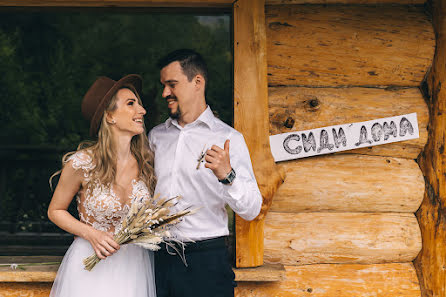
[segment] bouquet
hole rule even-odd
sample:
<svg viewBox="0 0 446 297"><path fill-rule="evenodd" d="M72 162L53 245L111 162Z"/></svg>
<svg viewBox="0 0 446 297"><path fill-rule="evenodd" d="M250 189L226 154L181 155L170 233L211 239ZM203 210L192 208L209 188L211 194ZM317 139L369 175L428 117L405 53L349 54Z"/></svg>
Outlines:
<svg viewBox="0 0 446 297"><path fill-rule="evenodd" d="M152 199L139 199L139 201L134 201L127 215L123 220L121 229L114 235L114 239L119 245L131 243L135 244L147 249L155 251L160 249L159 244L163 242L165 238L169 238L170 234L168 230L170 226L176 224L185 216L191 214L195 211L188 208L177 213L171 215L169 208L175 204L173 200L182 198L179 196L168 199L158 199L159 195L157 195ZM90 271L100 260L96 253L82 260L86 270Z"/></svg>

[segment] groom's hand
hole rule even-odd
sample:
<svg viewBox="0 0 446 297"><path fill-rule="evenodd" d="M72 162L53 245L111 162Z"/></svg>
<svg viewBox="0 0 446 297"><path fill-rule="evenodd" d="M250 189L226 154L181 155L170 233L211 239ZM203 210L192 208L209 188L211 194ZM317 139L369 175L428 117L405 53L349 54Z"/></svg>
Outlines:
<svg viewBox="0 0 446 297"><path fill-rule="evenodd" d="M224 149L214 145L209 149L207 150L205 158L206 162L204 167L211 169L216 177L220 180L226 178L232 168L230 163L229 150L229 139L224 142Z"/></svg>

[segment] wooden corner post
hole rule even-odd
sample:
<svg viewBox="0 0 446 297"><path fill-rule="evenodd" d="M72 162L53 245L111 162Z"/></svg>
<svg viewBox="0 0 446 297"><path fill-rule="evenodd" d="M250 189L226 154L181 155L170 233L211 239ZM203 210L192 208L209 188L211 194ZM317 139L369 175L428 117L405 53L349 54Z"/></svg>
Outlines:
<svg viewBox="0 0 446 297"><path fill-rule="evenodd" d="M437 44L432 68L427 80L429 89L428 104L430 113L428 142L420 157L420 166L425 177L426 188L423 202L416 215L418 219L422 234L422 250L414 262L419 278L423 297L438 296L446 296L446 168L446 155L445 151L446 141L446 0L432 0L433 21Z"/></svg>
<svg viewBox="0 0 446 297"><path fill-rule="evenodd" d="M271 204L273 195L283 181L282 177L272 157L269 142L268 86L267 79L266 40L264 0L239 0L234 3L233 9L234 27L234 127L244 135L250 153L254 171L263 199L263 203L261 213L254 221L248 222L236 215L236 267L254 267L263 265L263 254L264 250L263 241L264 218Z"/></svg>

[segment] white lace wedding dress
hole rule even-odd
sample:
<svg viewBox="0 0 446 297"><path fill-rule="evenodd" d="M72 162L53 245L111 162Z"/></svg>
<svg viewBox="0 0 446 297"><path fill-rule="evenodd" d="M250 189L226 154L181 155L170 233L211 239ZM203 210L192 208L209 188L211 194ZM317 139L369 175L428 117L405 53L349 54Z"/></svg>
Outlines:
<svg viewBox="0 0 446 297"><path fill-rule="evenodd" d="M153 252L146 250L141 247L131 244L124 245L113 255L101 261L90 271L84 270L83 259L93 254L94 250L88 241L80 237L76 237L66 253L60 266L49 297L113 297L156 297L155 284ZM117 232L121 227L121 221L128 212L133 201L142 195L150 195L147 187L142 180L132 182L132 193L129 199L120 200L113 190L113 186L107 186L96 181L90 189L84 190L87 182L92 178L90 173L94 166L92 159L88 153L79 151L69 158L74 169L83 171L84 179L81 191L77 195L77 203L79 215L81 221L92 226L96 229L108 232Z"/></svg>

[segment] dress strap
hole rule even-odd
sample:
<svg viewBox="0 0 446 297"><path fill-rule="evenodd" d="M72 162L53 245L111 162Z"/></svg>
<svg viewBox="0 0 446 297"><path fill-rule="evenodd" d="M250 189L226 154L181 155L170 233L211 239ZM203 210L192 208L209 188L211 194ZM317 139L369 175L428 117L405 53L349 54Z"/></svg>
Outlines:
<svg viewBox="0 0 446 297"><path fill-rule="evenodd" d="M75 170L82 169L85 178L89 178L92 170L95 168L95 163L94 165L93 159L90 152L82 150L78 151L69 157L66 162L68 163L68 162L72 161L72 166Z"/></svg>

